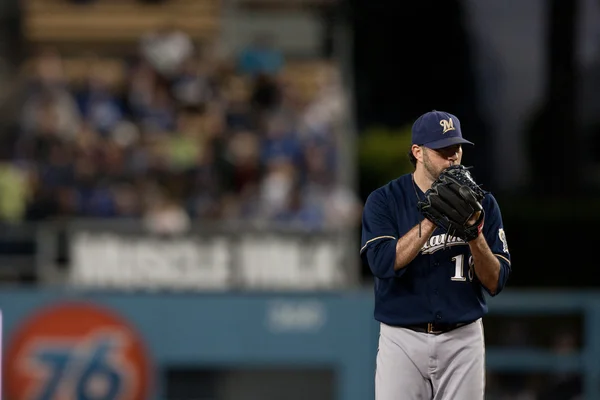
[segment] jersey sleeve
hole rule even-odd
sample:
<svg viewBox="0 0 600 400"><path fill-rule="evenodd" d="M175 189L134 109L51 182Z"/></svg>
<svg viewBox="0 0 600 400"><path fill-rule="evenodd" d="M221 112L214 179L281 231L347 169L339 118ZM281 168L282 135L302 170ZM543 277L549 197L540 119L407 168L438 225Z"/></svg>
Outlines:
<svg viewBox="0 0 600 400"><path fill-rule="evenodd" d="M397 277L403 274L404 268L398 271L394 271L394 267L396 256L396 244L398 239L398 235L395 222L390 214L387 200L385 194L380 190L371 193L366 202L363 210L362 221L361 246L360 253L362 259L369 267L374 276L381 279Z"/></svg>
<svg viewBox="0 0 600 400"><path fill-rule="evenodd" d="M501 267L499 277L498 286L495 294L497 295L504 287L507 281L511 271L511 257L509 251L501 213L499 206L494 196L489 193L484 202L484 209L486 214L485 219L485 224L483 230L485 238L493 254L497 257L500 262Z"/></svg>

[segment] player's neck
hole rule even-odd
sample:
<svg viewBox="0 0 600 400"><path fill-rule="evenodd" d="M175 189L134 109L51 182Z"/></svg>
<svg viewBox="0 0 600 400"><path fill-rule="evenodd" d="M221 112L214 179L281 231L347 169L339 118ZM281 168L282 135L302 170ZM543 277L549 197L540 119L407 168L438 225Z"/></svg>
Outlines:
<svg viewBox="0 0 600 400"><path fill-rule="evenodd" d="M433 182L433 181L428 178L427 174L424 173L420 168L416 168L416 169L413 174L413 178L415 183L419 189L423 192L426 192L431 186Z"/></svg>

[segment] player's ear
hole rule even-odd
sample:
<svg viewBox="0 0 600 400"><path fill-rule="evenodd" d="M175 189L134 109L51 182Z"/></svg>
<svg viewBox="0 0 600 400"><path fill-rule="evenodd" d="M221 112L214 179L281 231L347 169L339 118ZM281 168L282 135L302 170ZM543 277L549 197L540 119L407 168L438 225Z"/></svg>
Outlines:
<svg viewBox="0 0 600 400"><path fill-rule="evenodd" d="M413 144L411 148L412 153L416 160L421 161L422 163L423 155L423 151L422 147L415 144Z"/></svg>

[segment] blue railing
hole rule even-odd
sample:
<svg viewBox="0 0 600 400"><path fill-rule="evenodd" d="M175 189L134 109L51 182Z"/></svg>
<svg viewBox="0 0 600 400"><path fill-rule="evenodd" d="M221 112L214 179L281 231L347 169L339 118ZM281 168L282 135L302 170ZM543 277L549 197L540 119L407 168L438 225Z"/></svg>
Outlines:
<svg viewBox="0 0 600 400"><path fill-rule="evenodd" d="M518 372L528 373L535 372L576 372L581 374L584 384L583 391L584 399L591 400L600 399L600 292L588 291L537 291L507 291L494 298L489 300L490 310L490 315L523 316L528 316L577 314L583 316L583 345L580 351L572 354L557 354L549 350L520 349L516 350L487 347L487 360L488 368L495 371Z"/></svg>

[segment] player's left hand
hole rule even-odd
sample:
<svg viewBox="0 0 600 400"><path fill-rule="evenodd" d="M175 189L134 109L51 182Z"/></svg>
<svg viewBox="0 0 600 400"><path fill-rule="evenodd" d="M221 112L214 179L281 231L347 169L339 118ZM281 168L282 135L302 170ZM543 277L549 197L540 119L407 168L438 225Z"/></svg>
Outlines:
<svg viewBox="0 0 600 400"><path fill-rule="evenodd" d="M478 220L482 212L483 211L476 211L471 218L467 221L467 225L469 226L473 226Z"/></svg>

